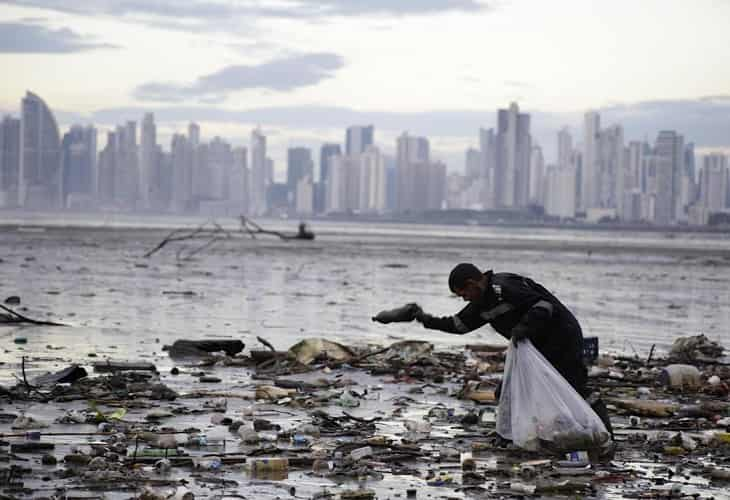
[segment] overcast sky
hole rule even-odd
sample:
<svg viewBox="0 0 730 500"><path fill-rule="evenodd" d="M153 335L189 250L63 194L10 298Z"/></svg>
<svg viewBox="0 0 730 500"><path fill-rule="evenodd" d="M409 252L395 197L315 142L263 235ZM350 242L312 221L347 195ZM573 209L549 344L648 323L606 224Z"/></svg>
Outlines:
<svg viewBox="0 0 730 500"><path fill-rule="evenodd" d="M703 148L730 147L730 0L496 1L466 0L89 0L81 3L64 0L0 0L0 110L15 114L26 88L40 94L57 114L64 127L74 121L93 122L102 127L129 120L139 120L144 110L155 111L165 149L172 131L184 131L188 119L199 121L204 136L220 135L236 144L247 144L251 128L260 123L269 136L274 158L281 169L287 146L306 145L316 147L325 140L342 142L346 125L374 122L377 142L392 151L394 138L403 130L430 136L435 154L460 169L465 147L477 144L477 127L494 127L494 111L515 100L533 116L533 134L552 160L557 129L565 123L579 136L582 112L601 108L604 123L622 122L628 139L654 138L659 128L675 128Z"/></svg>

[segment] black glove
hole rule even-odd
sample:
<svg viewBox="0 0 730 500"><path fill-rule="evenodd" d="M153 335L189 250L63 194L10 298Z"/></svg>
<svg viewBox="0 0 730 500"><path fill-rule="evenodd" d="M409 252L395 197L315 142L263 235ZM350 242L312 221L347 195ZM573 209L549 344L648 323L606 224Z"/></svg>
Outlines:
<svg viewBox="0 0 730 500"><path fill-rule="evenodd" d="M423 313L422 309L416 303L411 303L395 309L382 311L372 318L371 320L386 324L393 322L408 322L417 319L418 315Z"/></svg>

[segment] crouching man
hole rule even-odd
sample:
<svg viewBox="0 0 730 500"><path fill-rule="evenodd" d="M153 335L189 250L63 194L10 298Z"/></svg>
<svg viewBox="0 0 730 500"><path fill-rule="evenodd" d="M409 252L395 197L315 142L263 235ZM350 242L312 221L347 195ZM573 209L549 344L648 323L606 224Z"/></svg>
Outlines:
<svg viewBox="0 0 730 500"><path fill-rule="evenodd" d="M411 304L412 317L429 329L434 329L454 334L466 334L489 323L501 335L515 343L529 339L537 349L590 405L603 422L613 438L613 433L607 410L598 394L590 394L587 388L587 371L583 358L583 337L580 325L574 316L563 303L541 285L528 278L509 273L482 272L472 263L460 263L451 271L449 278L449 289L469 304L453 316L436 317L426 313L416 304ZM496 398L500 396L501 384L497 387Z"/></svg>

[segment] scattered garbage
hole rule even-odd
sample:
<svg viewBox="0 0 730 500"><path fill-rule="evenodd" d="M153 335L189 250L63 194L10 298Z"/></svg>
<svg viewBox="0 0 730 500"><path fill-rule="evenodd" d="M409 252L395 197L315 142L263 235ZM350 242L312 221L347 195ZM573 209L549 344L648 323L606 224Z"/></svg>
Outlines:
<svg viewBox="0 0 730 500"><path fill-rule="evenodd" d="M721 345L716 342L710 340L704 335L697 335L699 336L681 337L675 340L669 354L669 358L684 362L709 361L715 361L723 355L724 349Z"/></svg>
<svg viewBox="0 0 730 500"><path fill-rule="evenodd" d="M697 367L691 365L681 364L673 364L665 367L660 372L658 380L662 385L666 385L672 388L679 389L687 388L690 389L697 389L701 383L701 374Z"/></svg>
<svg viewBox="0 0 730 500"><path fill-rule="evenodd" d="M42 488L49 477L62 488L92 488L96 496L120 490L120 484L146 485L134 493L135 498L193 500L217 488L250 497L339 499L511 496L617 496L655 498L675 495L721 498L720 492L730 484L730 474L721 459L730 447L730 404L725 393L730 367L716 361L690 361L598 354L589 379L592 389L601 393L613 420L618 447L612 462L600 456L609 437L606 429L581 396L562 387L539 358L530 352L530 393L518 382L520 357L528 349L477 344L454 350L439 350L427 341L398 341L386 346L349 346L311 337L279 352L265 342L266 350L244 352L241 341L177 341L177 375L144 359L61 364L68 368L25 380L20 369L16 386L0 389L0 460L10 463L0 468L2 488ZM701 479L684 482L680 490L670 483L677 474ZM495 399L495 389L506 366L500 400ZM650 464L634 464L638 457L648 457ZM595 494L610 484L611 491ZM55 412L48 416L37 408ZM317 480L301 481L303 475Z"/></svg>
<svg viewBox="0 0 730 500"><path fill-rule="evenodd" d="M341 344L320 338L304 339L290 348L288 353L289 357L304 365L308 365L317 360L327 362L325 361L345 362L351 359L355 355L350 349Z"/></svg>

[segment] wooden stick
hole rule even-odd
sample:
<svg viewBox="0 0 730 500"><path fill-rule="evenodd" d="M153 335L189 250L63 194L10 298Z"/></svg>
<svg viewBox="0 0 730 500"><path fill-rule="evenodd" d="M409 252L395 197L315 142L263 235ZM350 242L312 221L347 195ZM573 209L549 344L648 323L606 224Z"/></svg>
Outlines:
<svg viewBox="0 0 730 500"><path fill-rule="evenodd" d="M259 336L256 337L258 341L269 349L273 352L276 352L276 350L272 344L265 339Z"/></svg>
<svg viewBox="0 0 730 500"><path fill-rule="evenodd" d="M70 325L59 323L46 321L36 320L26 317L20 314L5 306L0 304L0 308L4 310L17 318L18 319L12 319L9 321L4 322L7 323L28 323L37 325L54 326L68 326ZM0 321L0 326L4 323Z"/></svg>

